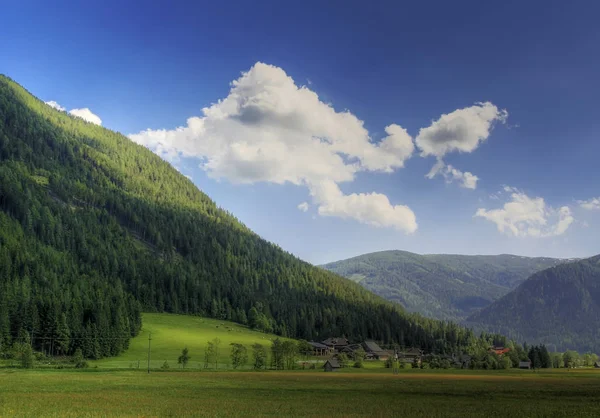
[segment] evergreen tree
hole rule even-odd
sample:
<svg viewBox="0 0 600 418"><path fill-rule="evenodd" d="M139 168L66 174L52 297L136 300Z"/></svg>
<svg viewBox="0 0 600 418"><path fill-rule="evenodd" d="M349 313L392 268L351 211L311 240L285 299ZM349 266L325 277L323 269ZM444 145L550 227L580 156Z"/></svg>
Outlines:
<svg viewBox="0 0 600 418"><path fill-rule="evenodd" d="M57 332L57 338L56 342L58 350L58 352L64 355L68 353L70 345L70 332L69 328L67 324L67 319L65 313L62 313L60 320L56 326Z"/></svg>

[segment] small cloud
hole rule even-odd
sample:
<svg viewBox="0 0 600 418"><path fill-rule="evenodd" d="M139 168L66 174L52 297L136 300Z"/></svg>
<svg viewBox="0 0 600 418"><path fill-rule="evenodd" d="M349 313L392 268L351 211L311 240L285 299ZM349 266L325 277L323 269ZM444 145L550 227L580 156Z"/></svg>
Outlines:
<svg viewBox="0 0 600 418"><path fill-rule="evenodd" d="M588 200L583 200L577 201L577 202L581 208L588 210L600 210L600 197L596 198L592 198Z"/></svg>
<svg viewBox="0 0 600 418"><path fill-rule="evenodd" d="M476 104L470 107L456 110L448 114L443 115L428 127L420 129L419 133L415 140L417 146L421 151L421 157L436 156L437 162L426 177L431 179L440 173L450 183L456 180L461 181L461 187L472 189L476 188L478 177L469 172L464 172L444 163L443 159L445 155L452 152L471 153L477 149L490 135L494 123L498 122L505 123L508 117L508 111L499 109L490 102Z"/></svg>
<svg viewBox="0 0 600 418"><path fill-rule="evenodd" d="M506 235L520 237L549 237L563 235L574 221L570 208L566 206L556 209L549 207L541 197L531 198L523 192L511 187L505 186L504 191L511 191L510 201L506 202L501 209L497 209L487 210L483 208L479 208L474 216L481 217L496 224L498 231Z"/></svg>
<svg viewBox="0 0 600 418"><path fill-rule="evenodd" d="M456 110L448 114L442 115L438 120L433 122L429 127L420 129L415 141L423 157L434 156L439 159L452 152L459 152L470 153L476 150L481 143L487 140L495 122L505 123L508 117L508 112L498 108L490 102L485 102L466 108Z"/></svg>
<svg viewBox="0 0 600 418"><path fill-rule="evenodd" d="M67 112L72 115L80 118L88 122L98 125L102 125L102 120L96 115L88 108L82 108L80 109L73 109ZM66 111L66 108L63 107L55 101L49 101L44 103L55 109L61 111Z"/></svg>
<svg viewBox="0 0 600 418"><path fill-rule="evenodd" d="M66 111L66 109L58 104L56 101L49 101L44 103L55 109L61 111Z"/></svg>
<svg viewBox="0 0 600 418"><path fill-rule="evenodd" d="M309 204L306 202L302 202L296 207L303 212L307 212L309 208Z"/></svg>
<svg viewBox="0 0 600 418"><path fill-rule="evenodd" d="M82 119L86 121L97 125L101 125L102 121L98 116L91 112L89 108L83 108L79 109L73 109L69 111L69 113Z"/></svg>
<svg viewBox="0 0 600 418"><path fill-rule="evenodd" d="M463 172L455 168L451 165L447 165L441 160L438 161L426 176L427 178L431 179L441 174L445 179L447 183L452 183L455 181L459 181L461 187L469 189L476 189L479 178L475 175L469 172Z"/></svg>

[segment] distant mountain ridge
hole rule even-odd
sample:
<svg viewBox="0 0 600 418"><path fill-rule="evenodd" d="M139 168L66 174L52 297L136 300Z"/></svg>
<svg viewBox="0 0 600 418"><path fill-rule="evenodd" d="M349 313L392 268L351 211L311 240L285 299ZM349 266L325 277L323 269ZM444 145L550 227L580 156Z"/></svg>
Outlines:
<svg viewBox="0 0 600 418"><path fill-rule="evenodd" d="M538 272L533 275L514 290L484 309L471 315L467 320L467 324L483 330L501 331L514 338L532 343L545 343L551 351L562 351L568 349L573 349L583 352L590 351L598 353L600 349L600 254L590 258L567 263Z"/></svg>
<svg viewBox="0 0 600 418"><path fill-rule="evenodd" d="M531 274L569 261L545 257L532 258L506 254L498 255L468 255L434 254L422 255L404 251L394 250L371 253L327 264L322 267L355 281L377 294L389 300L400 303L410 312L417 312L436 319L448 319L461 321L477 310L483 308L508 293L528 278Z"/></svg>

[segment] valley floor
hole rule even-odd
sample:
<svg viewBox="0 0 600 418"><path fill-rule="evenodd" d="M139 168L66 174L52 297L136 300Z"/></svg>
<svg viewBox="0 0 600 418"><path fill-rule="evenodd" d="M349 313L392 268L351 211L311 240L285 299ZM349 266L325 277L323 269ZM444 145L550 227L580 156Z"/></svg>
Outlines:
<svg viewBox="0 0 600 418"><path fill-rule="evenodd" d="M559 417L600 416L600 403L596 395L600 392L600 372L595 370L521 371L420 371L402 370L398 376L382 369L378 372L346 370L332 373L319 371L277 372L210 372L182 371L154 372L149 375L141 371L75 370L35 370L29 371L5 369L0 371L0 417L23 416L326 416L330 417L379 416L466 417L474 416L521 417L554 416Z"/></svg>

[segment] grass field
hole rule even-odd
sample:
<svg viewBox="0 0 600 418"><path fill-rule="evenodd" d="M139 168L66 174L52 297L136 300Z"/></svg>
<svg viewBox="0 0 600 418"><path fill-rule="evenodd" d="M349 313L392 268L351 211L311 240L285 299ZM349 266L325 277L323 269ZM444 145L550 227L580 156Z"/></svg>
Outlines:
<svg viewBox="0 0 600 418"><path fill-rule="evenodd" d="M143 328L139 335L131 340L129 349L120 356L90 362L90 366L97 366L103 368L125 368L136 367L139 360L141 368L147 368L148 338L150 331L152 336L151 347L151 368L158 368L167 360L171 368L177 368L177 359L185 346L189 349L191 358L188 368L196 368L203 367L205 347L208 341L218 337L221 341L220 358L220 367L226 367L229 361L230 343L240 343L245 345L250 349L251 344L260 343L269 349L272 341L276 336L253 331L236 323L212 319L181 315L143 313Z"/></svg>
<svg viewBox="0 0 600 418"><path fill-rule="evenodd" d="M0 370L0 416L7 416L232 416L357 416L490 417L600 417L600 403L597 398L600 388L600 374L593 370L532 372L528 371L493 372L431 371L403 371L399 374L361 372L357 373L289 372L194 372L177 371L145 373L141 371L110 371L98 369L93 371L57 370Z"/></svg>

